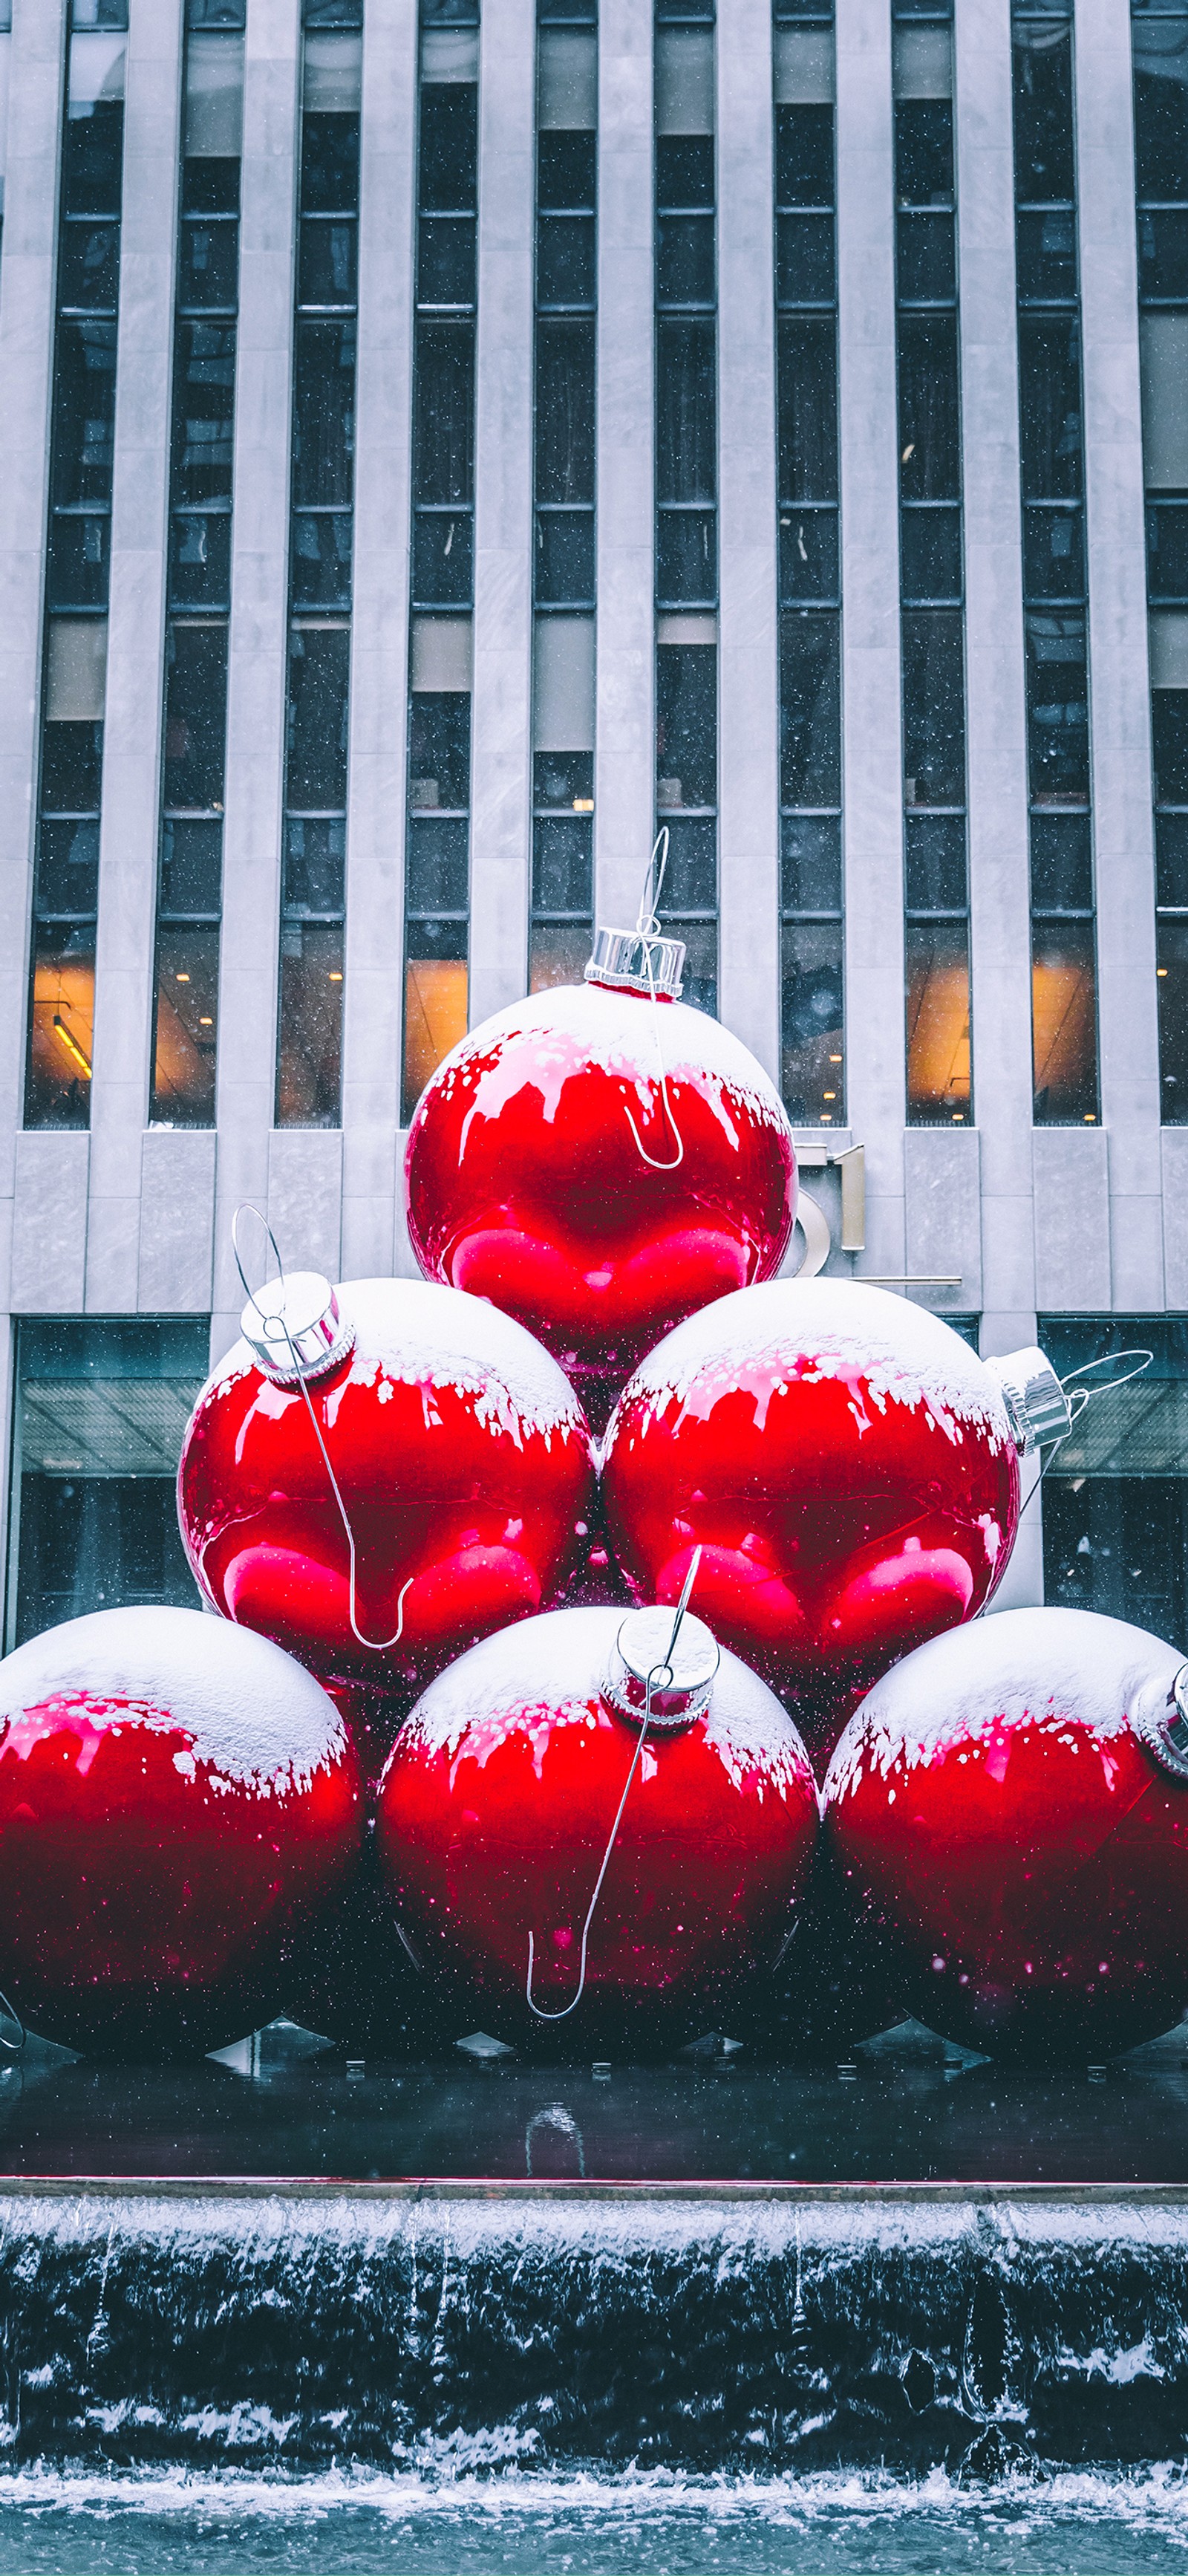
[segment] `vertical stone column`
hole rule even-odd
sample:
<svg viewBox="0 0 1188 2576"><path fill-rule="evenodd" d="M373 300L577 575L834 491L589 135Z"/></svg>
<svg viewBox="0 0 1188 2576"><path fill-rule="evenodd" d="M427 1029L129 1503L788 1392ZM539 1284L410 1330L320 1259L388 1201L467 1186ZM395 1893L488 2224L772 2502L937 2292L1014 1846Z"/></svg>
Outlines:
<svg viewBox="0 0 1188 2576"><path fill-rule="evenodd" d="M535 12L521 0L484 0L480 42L478 189L479 193L475 457L475 557L471 804L471 917L469 1015L472 1026L525 992L531 822L533 275L535 75Z"/></svg>
<svg viewBox="0 0 1188 2576"><path fill-rule="evenodd" d="M132 1313L137 1306L142 1141L147 1117L158 839L180 97L184 43L182 0L131 0L127 59L111 548L87 1240L86 1305L99 1313Z"/></svg>
<svg viewBox="0 0 1188 2576"><path fill-rule="evenodd" d="M776 464L772 33L769 0L719 0L717 39L718 127L719 483L720 593L719 644L719 1008L722 1021L746 1041L778 1085L780 1039L779 738L776 548Z"/></svg>
<svg viewBox="0 0 1188 2576"><path fill-rule="evenodd" d="M392 1264L394 1209L402 1188L397 1158L400 1076L402 939L406 789L405 732L409 583L411 373L417 0L369 0L364 29L354 571L348 800L343 1117L343 1275L384 1275Z"/></svg>
<svg viewBox="0 0 1188 2576"><path fill-rule="evenodd" d="M597 447L597 700L595 814L595 915L602 922L634 924L654 829L655 810L653 108L652 10L636 0L601 0L599 40Z"/></svg>
<svg viewBox="0 0 1188 2576"><path fill-rule="evenodd" d="M248 0L241 186L240 281L233 499L232 603L230 624L217 1111L218 1143L212 1356L234 1337L242 1300L231 1248L231 1220L239 1200L267 1198L274 1096L286 693L291 381L300 50L299 0Z"/></svg>
<svg viewBox="0 0 1188 2576"><path fill-rule="evenodd" d="M1107 1131L1113 1303L1124 1311L1162 1306L1164 1301L1151 754L1140 385L1130 19L1122 0L1078 0L1075 36L1080 268L1083 321L1091 746L1094 822L1102 1117Z"/></svg>
<svg viewBox="0 0 1188 2576"><path fill-rule="evenodd" d="M43 572L48 490L56 231L66 0L14 0L6 190L0 277L0 717L0 1438L9 1457L11 1332L14 1200L22 1116L40 690ZM7 1524L7 1472L0 1480L0 1544ZM74 1147L85 1139L53 1139Z"/></svg>
<svg viewBox="0 0 1188 2576"><path fill-rule="evenodd" d="M867 1249L859 1268L898 1274L905 1268L903 1150L905 1113L901 695L900 691L891 34L888 0L843 0L837 27L838 221L846 952L847 1125L867 1149Z"/></svg>

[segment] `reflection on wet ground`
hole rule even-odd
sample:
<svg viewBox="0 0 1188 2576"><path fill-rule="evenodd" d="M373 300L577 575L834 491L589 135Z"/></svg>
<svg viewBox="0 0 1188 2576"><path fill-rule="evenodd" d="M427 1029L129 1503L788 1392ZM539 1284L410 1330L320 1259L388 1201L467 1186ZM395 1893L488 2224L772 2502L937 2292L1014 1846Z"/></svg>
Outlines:
<svg viewBox="0 0 1188 2576"><path fill-rule="evenodd" d="M343 2178L474 2177L640 2181L918 2180L1072 2182L1188 2182L1188 2025L1102 2069L1035 2071L974 2060L910 2023L856 2048L840 2067L749 2065L745 2053L691 2055L668 2066L542 2066L460 2052L433 2062L347 2060L293 2024L276 2024L222 2061L164 2069L98 2066L30 2042L25 2059L0 2071L0 2174L331 2176Z"/></svg>

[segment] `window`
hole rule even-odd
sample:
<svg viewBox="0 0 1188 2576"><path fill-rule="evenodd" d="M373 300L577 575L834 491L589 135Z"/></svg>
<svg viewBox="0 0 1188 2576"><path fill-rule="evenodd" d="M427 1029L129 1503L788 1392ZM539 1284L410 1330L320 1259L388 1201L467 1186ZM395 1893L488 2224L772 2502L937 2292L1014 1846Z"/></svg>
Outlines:
<svg viewBox="0 0 1188 2576"><path fill-rule="evenodd" d="M417 255L413 382L413 504L402 1116L407 1124L426 1081L466 1029L468 1015L470 736L472 646L479 0L421 0L418 101Z"/></svg>
<svg viewBox="0 0 1188 2576"><path fill-rule="evenodd" d="M1188 1324L1185 1319L1147 1316L1101 1318L1040 1316L1038 1336L1060 1374L1112 1353L1144 1347L1154 1353L1151 1366L1127 1385L1101 1387L1060 1448L1043 1486L1045 1600L1125 1619L1172 1641L1182 1637L1188 1612Z"/></svg>
<svg viewBox="0 0 1188 2576"><path fill-rule="evenodd" d="M717 1011L718 901L717 802L717 599L716 60L712 0L684 7L657 0L654 42L655 166L656 635L656 821L669 832L668 860L661 899L665 920L686 944L684 999L712 1013Z"/></svg>
<svg viewBox="0 0 1188 2576"><path fill-rule="evenodd" d="M238 297L240 176L244 46L243 0L188 0L174 354L161 838L157 902L151 1123L158 1126L211 1126L215 1122L234 417Z"/></svg>
<svg viewBox="0 0 1188 2576"><path fill-rule="evenodd" d="M907 1115L910 1125L961 1124L972 1118L971 1019L967 834L962 474L951 5L909 9L896 3L893 12L902 709L903 717Z"/></svg>
<svg viewBox="0 0 1188 2576"><path fill-rule="evenodd" d="M207 1373L208 1320L36 1320L18 1323L10 1549L5 1652L52 1625L97 1610L150 1601L199 1607L178 1529L174 1493L177 1464L190 1409Z"/></svg>
<svg viewBox="0 0 1188 2576"><path fill-rule="evenodd" d="M1012 12L1016 236L1031 889L1034 1113L1037 1124L1095 1124L1099 1113L1084 516L1084 473L1071 0L1014 0Z"/></svg>
<svg viewBox="0 0 1188 2576"><path fill-rule="evenodd" d="M780 747L782 961L782 1092L796 1125L843 1124L845 1119L843 897L841 818L841 678L834 38L832 9L776 2L774 31Z"/></svg>
<svg viewBox="0 0 1188 2576"><path fill-rule="evenodd" d="M25 1090L25 1124L30 1127L86 1128L90 1117L112 489L127 7L119 0L74 0L69 37L59 210L59 259L52 404L50 498L39 800Z"/></svg>
<svg viewBox="0 0 1188 2576"><path fill-rule="evenodd" d="M594 0L538 0L534 515L533 837L529 989L581 980L592 936L595 674L595 414L596 196L598 44Z"/></svg>
<svg viewBox="0 0 1188 2576"><path fill-rule="evenodd" d="M1143 423L1157 886L1157 969L1162 1119L1164 1124L1188 1124L1188 272L1183 253L1188 221L1188 9L1172 1L1156 10L1134 0L1132 22L1140 316L1140 365Z"/></svg>
<svg viewBox="0 0 1188 2576"><path fill-rule="evenodd" d="M290 611L284 836L275 1119L278 1127L340 1126L345 937L345 883L353 532L357 292L362 70L362 0L306 0L299 188L290 539Z"/></svg>

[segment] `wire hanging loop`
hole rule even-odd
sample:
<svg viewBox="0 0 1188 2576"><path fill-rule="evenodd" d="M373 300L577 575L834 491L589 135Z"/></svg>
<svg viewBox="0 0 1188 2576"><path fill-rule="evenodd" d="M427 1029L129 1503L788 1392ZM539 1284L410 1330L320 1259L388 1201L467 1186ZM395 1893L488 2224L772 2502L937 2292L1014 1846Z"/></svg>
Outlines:
<svg viewBox="0 0 1188 2576"><path fill-rule="evenodd" d="M568 2017L582 2001L587 1977L587 1955L590 1930L613 1853L632 1782L641 1757L651 1721L653 1689L667 1689L672 1682L672 1660L701 1559L702 1547L696 1546L675 1615L673 1627L664 1658L650 1669L646 1678L644 1715L623 1789L584 1922L581 1936L578 1986L571 2003L553 2012L540 2007L534 2000L534 1933L529 1929L526 1999L530 2011L539 2021L552 2023Z"/></svg>
<svg viewBox="0 0 1188 2576"><path fill-rule="evenodd" d="M265 1213L255 1202L244 1201L237 1206L232 1221L232 1246L236 1267L247 1302L253 1306L266 1326L272 1321L259 1306L256 1292L250 1288L245 1271L240 1249L239 1232L242 1219L249 1214L255 1216L262 1225L275 1260L278 1278L283 1285L285 1277L284 1266L274 1232Z"/></svg>
<svg viewBox="0 0 1188 2576"><path fill-rule="evenodd" d="M648 864L636 927L642 944L643 964L647 976L652 1012L652 1028L659 1072L659 1085L665 1115L678 1150L669 1162L652 1157L645 1147L630 1106L624 1103L624 1112L637 1149L646 1166L658 1172L676 1171L684 1161L685 1145L670 1102L656 987L652 942L662 934L657 909L669 854L669 832L665 825L657 835Z"/></svg>
<svg viewBox="0 0 1188 2576"><path fill-rule="evenodd" d="M0 2050L12 2057L19 2057L25 2049L28 2033L22 2017L5 1992L0 1989L0 2007L15 2025L20 2037L16 2041L10 2040L0 2030Z"/></svg>
<svg viewBox="0 0 1188 2576"><path fill-rule="evenodd" d="M284 1283L284 1267L271 1224L253 1202L243 1202L236 1211L232 1227L233 1252L249 1304L253 1305L267 1327L278 1323L288 1349L291 1370L304 1401L345 1535L348 1549L348 1617L353 1636L366 1651L385 1653L402 1641L405 1600L415 1578L410 1575L398 1596L398 1623L392 1636L382 1641L364 1635L357 1621L357 1552L354 1532L308 1387L305 1373L285 1314L265 1316L247 1282L239 1254L238 1229L240 1218L246 1213L256 1214L265 1228L277 1263L278 1278Z"/></svg>
<svg viewBox="0 0 1188 2576"><path fill-rule="evenodd" d="M1137 1346L1118 1352L1105 1354L1098 1358L1081 1364L1059 1380L1069 1397L1070 1415L1068 1430L1052 1443L1022 1507L1026 1509L1058 1457L1059 1451L1095 1397L1132 1383L1153 1364L1154 1352ZM1136 1363L1119 1374L1111 1376L1091 1387L1078 1383L1093 1372L1113 1367L1124 1360Z"/></svg>

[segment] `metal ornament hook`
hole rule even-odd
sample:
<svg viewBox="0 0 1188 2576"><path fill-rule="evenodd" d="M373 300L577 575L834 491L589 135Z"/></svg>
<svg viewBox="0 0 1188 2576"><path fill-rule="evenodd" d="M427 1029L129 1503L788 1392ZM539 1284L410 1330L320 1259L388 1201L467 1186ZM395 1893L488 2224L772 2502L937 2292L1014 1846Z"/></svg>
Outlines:
<svg viewBox="0 0 1188 2576"><path fill-rule="evenodd" d="M638 934L645 938L661 935L661 924L658 916L660 896L669 856L670 834L667 826L662 826L655 839L646 871L636 926Z"/></svg>
<svg viewBox="0 0 1188 2576"><path fill-rule="evenodd" d="M659 1070L660 1089L665 1115L677 1146L676 1157L666 1162L651 1156L644 1145L630 1107L625 1102L624 1112L638 1152L646 1165L657 1172L672 1172L681 1166L685 1152L684 1141L674 1115L668 1093L651 940L661 935L657 908L669 854L669 831L663 826L654 843L646 875L636 928L643 942L642 954L652 1009L652 1026Z"/></svg>
<svg viewBox="0 0 1188 2576"><path fill-rule="evenodd" d="M584 1922L581 1937L578 1986L571 2003L553 2012L540 2007L534 2000L534 1933L529 1929L526 1999L530 2011L538 2020L551 2023L568 2017L582 2000L587 1976L587 1956L589 1933L618 1834L627 1799L651 1723L653 1689L665 1689L672 1680L672 1659L700 1564L703 1547L696 1546L676 1610L673 1627L663 1659L651 1668L647 1677L644 1715L619 1803Z"/></svg>
<svg viewBox="0 0 1188 2576"><path fill-rule="evenodd" d="M237 1207L233 1216L231 1229L233 1254L246 1301L257 1309L262 1321L267 1320L258 1304L257 1295L249 1286L242 1260L239 1243L239 1230L242 1219L249 1214L257 1217L263 1227L276 1262L278 1277L283 1284L285 1277L284 1266L274 1232L266 1215L255 1202L243 1201Z"/></svg>
<svg viewBox="0 0 1188 2576"><path fill-rule="evenodd" d="M278 1323L290 1356L295 1383L303 1399L321 1456L346 1538L348 1550L348 1617L353 1636L366 1651L383 1653L402 1642L405 1600L415 1578L410 1575L398 1596L398 1627L387 1640L375 1640L362 1633L357 1620L357 1555L355 1535L314 1407L290 1326L282 1309L273 1320ZM248 1302L260 1312L255 1293L249 1289L240 1258L237 1231L240 1217L247 1212L257 1215L264 1225L276 1259L279 1278L284 1282L284 1267L273 1230L255 1203L245 1202L237 1208L232 1226L233 1251Z"/></svg>
<svg viewBox="0 0 1188 2576"><path fill-rule="evenodd" d="M1068 1430L1053 1442L1039 1469L1021 1510L1028 1508L1058 1456L1060 1448L1095 1397L1113 1389L1127 1385L1142 1375L1153 1363L1154 1351L1136 1346L1119 1352L1105 1354L1096 1359L1083 1363L1060 1378L1059 1384L1069 1397L1070 1418ZM1093 1386L1085 1386L1078 1382L1095 1371L1110 1367L1121 1361L1134 1361L1136 1365Z"/></svg>

